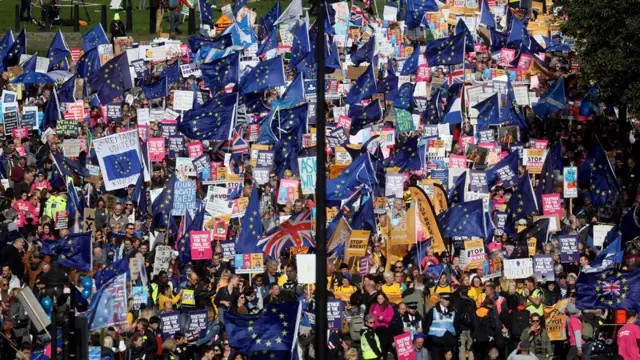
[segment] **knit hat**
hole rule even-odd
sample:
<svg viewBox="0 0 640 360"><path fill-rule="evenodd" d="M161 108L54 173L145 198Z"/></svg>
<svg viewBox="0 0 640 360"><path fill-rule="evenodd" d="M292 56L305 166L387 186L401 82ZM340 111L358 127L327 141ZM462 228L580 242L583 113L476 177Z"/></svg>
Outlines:
<svg viewBox="0 0 640 360"><path fill-rule="evenodd" d="M120 17L118 13L115 13L114 16L114 21L120 21Z"/></svg>

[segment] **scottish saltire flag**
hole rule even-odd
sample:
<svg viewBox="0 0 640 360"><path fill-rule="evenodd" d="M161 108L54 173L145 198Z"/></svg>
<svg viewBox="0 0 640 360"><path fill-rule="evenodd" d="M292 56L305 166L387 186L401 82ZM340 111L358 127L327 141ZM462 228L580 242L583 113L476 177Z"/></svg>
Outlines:
<svg viewBox="0 0 640 360"><path fill-rule="evenodd" d="M260 210L260 200L258 195L258 191L254 186L243 218L241 231L236 242L236 253L242 254L257 253L262 253L262 248L258 246L258 241L263 235L263 227Z"/></svg>
<svg viewBox="0 0 640 360"><path fill-rule="evenodd" d="M210 25L212 28L214 25L213 12L210 4L206 1L198 1L199 11L201 23Z"/></svg>
<svg viewBox="0 0 640 360"><path fill-rule="evenodd" d="M363 184L371 188L377 183L375 169L368 153L365 153L356 158L337 178L327 180L326 194L328 201L332 201L343 200L347 198L359 187Z"/></svg>
<svg viewBox="0 0 640 360"><path fill-rule="evenodd" d="M165 77L167 80L167 84L171 84L180 80L181 78L180 70L178 61L174 61L173 63L169 65L161 72L160 77L161 78Z"/></svg>
<svg viewBox="0 0 640 360"><path fill-rule="evenodd" d="M270 10L268 13L260 18L258 30L258 35L260 39L264 39L267 35L273 32L274 28L274 24L276 20L280 17L282 12L279 0Z"/></svg>
<svg viewBox="0 0 640 360"><path fill-rule="evenodd" d="M312 211L309 209L292 217L283 223L270 230L267 234L259 240L257 246L266 254L276 259L283 251L288 249L292 246L298 247L303 246L315 247L315 241L312 235Z"/></svg>
<svg viewBox="0 0 640 360"><path fill-rule="evenodd" d="M0 59L3 59L4 57L12 46L14 42L14 38L13 33L11 29L9 29L5 34L0 41Z"/></svg>
<svg viewBox="0 0 640 360"><path fill-rule="evenodd" d="M124 273L115 277L104 285L92 298L89 311L86 314L89 325L89 330L93 331L106 328L112 326L117 326L126 323L128 318L127 297L127 274Z"/></svg>
<svg viewBox="0 0 640 360"><path fill-rule="evenodd" d="M507 204L506 212L511 216L513 222L527 217L538 211L538 206L536 198L528 173L526 170L524 174L520 179L516 188L512 193L511 198Z"/></svg>
<svg viewBox="0 0 640 360"><path fill-rule="evenodd" d="M412 75L417 73L419 66L420 47L418 43L414 44L414 45L412 54L406 60L401 71L401 75Z"/></svg>
<svg viewBox="0 0 640 360"><path fill-rule="evenodd" d="M443 124L458 124L462 123L463 119L462 110L462 96L464 89L464 84L454 84L450 86L448 92L447 103L444 111L444 115L441 122Z"/></svg>
<svg viewBox="0 0 640 360"><path fill-rule="evenodd" d="M370 64L366 71L356 80L356 84L351 87L345 101L348 104L355 104L365 99L368 99L375 95L377 89L376 84L375 76L373 68L373 64Z"/></svg>
<svg viewBox="0 0 640 360"><path fill-rule="evenodd" d="M252 27L250 23L249 17L250 16L246 15L238 22L237 23L238 27L245 35L246 36L250 37L245 40L248 42L248 46L257 42L258 42L258 38L254 32Z"/></svg>
<svg viewBox="0 0 640 360"><path fill-rule="evenodd" d="M348 116L352 119L351 126L349 131L350 135L355 135L362 129L368 125L372 124L382 119L382 106L377 98L376 100L363 107L364 106L354 105L350 106L348 112Z"/></svg>
<svg viewBox="0 0 640 360"><path fill-rule="evenodd" d="M141 85L142 89L145 95L145 98L149 100L166 97L168 96L168 90L167 79L168 78L164 77L154 83L149 85Z"/></svg>
<svg viewBox="0 0 640 360"><path fill-rule="evenodd" d="M94 279L96 288L100 288L107 283L112 279L120 275L128 274L129 270L129 259L126 255L122 259L109 264L108 266L101 270L95 273L93 277Z"/></svg>
<svg viewBox="0 0 640 360"><path fill-rule="evenodd" d="M260 63L256 66L248 73L241 77L240 86L239 86L241 94L254 93L268 88L281 86L285 84L285 77L284 73L283 60L281 56L278 56Z"/></svg>
<svg viewBox="0 0 640 360"><path fill-rule="evenodd" d="M228 84L233 83L237 84L239 81L239 51L225 57L208 63L201 64L200 68L205 85L209 88L212 93L215 94L224 89Z"/></svg>
<svg viewBox="0 0 640 360"><path fill-rule="evenodd" d="M489 28L494 28L494 30L496 26L494 17L488 5L488 4L487 0L482 0L481 5L480 20L480 24L485 26Z"/></svg>
<svg viewBox="0 0 640 360"><path fill-rule="evenodd" d="M70 176L77 175L85 177L89 176L89 173L85 166L79 162L68 158L58 151L52 154L53 161L60 174L65 177Z"/></svg>
<svg viewBox="0 0 640 360"><path fill-rule="evenodd" d="M100 70L101 66L100 58L98 52L97 48L91 50L84 53L76 65L76 74L81 78L91 78L96 72Z"/></svg>
<svg viewBox="0 0 640 360"><path fill-rule="evenodd" d="M178 130L183 134L191 139L204 140L214 140L225 141L231 138L233 127L235 120L235 111L238 99L238 94L230 93L232 94L223 94L211 100L199 108L190 110L184 113L178 124Z"/></svg>
<svg viewBox="0 0 640 360"><path fill-rule="evenodd" d="M589 188L589 192L586 196L594 206L603 206L609 198L616 195L619 190L619 185L615 174L611 166L606 153L598 141L594 145L587 158L579 167L578 180L581 185L588 184Z"/></svg>
<svg viewBox="0 0 640 360"><path fill-rule="evenodd" d="M289 352L287 359L291 359L291 351L297 346L298 330L298 324L301 313L301 308L299 302L280 304L267 304L261 313L251 315L239 314L232 312L226 313L224 324L230 346L244 353L260 353Z"/></svg>
<svg viewBox="0 0 640 360"><path fill-rule="evenodd" d="M26 45L27 41L26 34L26 30L24 28L12 44L8 46L8 49L4 55L2 59L3 64L5 67L13 62L17 62L22 54L26 54ZM8 39L7 37L7 43L9 43Z"/></svg>
<svg viewBox="0 0 640 360"><path fill-rule="evenodd" d="M107 191L111 191L128 187L131 184L135 184L139 176L144 176L146 180L150 179L147 168L144 165L140 148L138 132L137 130L118 133L101 138L93 140L95 150L102 173L105 187Z"/></svg>
<svg viewBox="0 0 640 360"><path fill-rule="evenodd" d="M217 36L212 39L207 36L198 35L189 37L188 40L189 47L192 52L196 53L203 47L213 48L218 49L225 49L232 46L233 42L232 35L229 33L224 33L218 36Z"/></svg>
<svg viewBox="0 0 640 360"><path fill-rule="evenodd" d="M445 212L438 215L438 222L441 226L442 236L445 237L470 236L476 236L484 238L487 236L487 230L486 219L484 215L483 199L466 202L462 202L452 206Z"/></svg>
<svg viewBox="0 0 640 360"><path fill-rule="evenodd" d="M537 104L533 108L536 114L540 119L544 120L547 116L553 112L567 110L567 102L565 93L564 78L560 76L540 98Z"/></svg>
<svg viewBox="0 0 640 360"><path fill-rule="evenodd" d="M479 128L486 128L490 125L500 125L500 112L498 100L498 93L492 95L484 100L473 106L474 109L478 110L477 121Z"/></svg>
<svg viewBox="0 0 640 360"><path fill-rule="evenodd" d="M592 119L592 116L600 112L600 107L597 102L597 97L599 93L598 89L592 86L585 97L582 101L579 108L578 115L578 120L588 120Z"/></svg>
<svg viewBox="0 0 640 360"><path fill-rule="evenodd" d="M468 28L465 22L460 18L457 23L455 29L455 34L457 35L461 33L465 35L464 41L464 45L465 51L472 52L475 50L473 35L472 34Z"/></svg>
<svg viewBox="0 0 640 360"><path fill-rule="evenodd" d="M637 312L640 308L640 269L629 271L614 269L609 269L604 271L591 273L581 273L576 282L577 295L576 302L576 307L580 309L619 309Z"/></svg>
<svg viewBox="0 0 640 360"><path fill-rule="evenodd" d="M465 201L465 196L467 189L467 184L466 179L467 175L466 171L460 174L456 180L454 185L449 192L448 197L449 202L451 206Z"/></svg>
<svg viewBox="0 0 640 360"><path fill-rule="evenodd" d="M122 96L124 91L133 87L126 51L105 63L89 80L90 85L93 90L97 91L98 97L103 105L110 103L116 98Z"/></svg>
<svg viewBox="0 0 640 360"><path fill-rule="evenodd" d="M406 22L409 28L413 29L419 27L421 22L425 15L425 12L429 11L432 12L437 12L439 8L435 0L407 0L406 7ZM430 63L429 64L431 66L435 66Z"/></svg>
<svg viewBox="0 0 640 360"><path fill-rule="evenodd" d="M267 58L271 58L273 56L269 56L270 52L275 54L275 51L277 51L278 45L278 37L276 31L272 31L264 41L260 45L257 54L259 56L267 56Z"/></svg>
<svg viewBox="0 0 640 360"><path fill-rule="evenodd" d="M369 38L366 44L357 49L356 52L351 55L351 61L355 66L359 66L361 63L366 62L372 65L375 51L375 35Z"/></svg>
<svg viewBox="0 0 640 360"><path fill-rule="evenodd" d="M70 51L65 41L61 30L58 30L49 48L48 52L47 57L50 61L48 71L59 70L63 70L68 71L69 65L66 57L70 55ZM61 65L61 61L65 62Z"/></svg>
<svg viewBox="0 0 640 360"><path fill-rule="evenodd" d="M596 255L595 259L591 262L589 267L581 269L581 273L590 273L601 272L614 267L617 263L618 264L622 263L624 253L621 249L622 239L619 235L614 241L609 244L606 248Z"/></svg>
<svg viewBox="0 0 640 360"><path fill-rule="evenodd" d="M109 41L101 23L99 23L82 36L83 40L82 47L84 52L87 52L101 45L105 44L109 44Z"/></svg>
<svg viewBox="0 0 640 360"><path fill-rule="evenodd" d="M289 69L292 69L306 57L311 50L311 47L309 37L308 24L303 20L297 22L297 23L290 31L293 36L293 39L291 53L291 57L289 65Z"/></svg>
<svg viewBox="0 0 640 360"><path fill-rule="evenodd" d="M73 102L75 101L76 81L79 75L75 74L64 82L58 91L58 100L64 103Z"/></svg>
<svg viewBox="0 0 640 360"><path fill-rule="evenodd" d="M464 53L465 33L460 33L455 36L429 41L426 48L425 55L427 59L427 63L431 67L439 65L453 65L462 64L464 61Z"/></svg>
<svg viewBox="0 0 640 360"><path fill-rule="evenodd" d="M248 2L248 0L237 0L235 3L234 9L233 10L234 14L237 14Z"/></svg>
<svg viewBox="0 0 640 360"><path fill-rule="evenodd" d="M42 240L43 244L41 252L44 255L56 255L58 264L69 268L73 268L82 271L91 271L93 266L92 261L92 254L93 250L91 240L91 232L68 234L64 239L58 240Z"/></svg>
<svg viewBox="0 0 640 360"><path fill-rule="evenodd" d="M281 24L292 25L301 17L303 16L303 9L301 0L293 0L285 10L278 18L273 25L277 25Z"/></svg>

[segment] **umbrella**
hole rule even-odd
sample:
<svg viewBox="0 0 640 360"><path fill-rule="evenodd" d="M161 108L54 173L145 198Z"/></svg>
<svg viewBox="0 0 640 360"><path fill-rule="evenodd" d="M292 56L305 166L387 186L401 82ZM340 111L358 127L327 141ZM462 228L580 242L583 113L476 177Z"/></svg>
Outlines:
<svg viewBox="0 0 640 360"><path fill-rule="evenodd" d="M52 77L48 75L43 73L33 72L24 73L19 75L11 81L12 84L34 84L49 83L53 83L56 81Z"/></svg>
<svg viewBox="0 0 640 360"><path fill-rule="evenodd" d="M71 76L72 78L73 74L67 71L61 70L54 70L56 71L51 71L46 74L48 75L57 82L61 80L62 78L62 81L67 81Z"/></svg>

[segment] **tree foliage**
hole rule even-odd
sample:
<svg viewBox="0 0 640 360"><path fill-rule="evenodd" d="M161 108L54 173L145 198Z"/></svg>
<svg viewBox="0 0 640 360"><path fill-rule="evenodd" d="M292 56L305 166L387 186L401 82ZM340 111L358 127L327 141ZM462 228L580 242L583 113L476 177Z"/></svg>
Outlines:
<svg viewBox="0 0 640 360"><path fill-rule="evenodd" d="M640 0L562 0L565 21L562 29L570 36L576 38L576 50L580 59L580 71L586 80L595 84L600 90L602 99L610 103L627 106L630 111L635 112L640 111Z"/></svg>

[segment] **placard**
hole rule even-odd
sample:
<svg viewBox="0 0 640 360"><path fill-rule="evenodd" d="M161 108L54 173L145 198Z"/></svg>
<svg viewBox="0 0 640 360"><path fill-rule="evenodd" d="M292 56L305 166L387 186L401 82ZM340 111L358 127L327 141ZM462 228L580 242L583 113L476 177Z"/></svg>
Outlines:
<svg viewBox="0 0 640 360"><path fill-rule="evenodd" d="M152 275L157 275L162 271L166 271L168 270L171 258L172 250L170 246L163 245L155 246L155 256L153 266L153 271Z"/></svg>
<svg viewBox="0 0 640 360"><path fill-rule="evenodd" d="M558 239L560 247L560 258L562 263L577 263L579 259L579 252L577 242L577 237L574 235L559 235Z"/></svg>
<svg viewBox="0 0 640 360"><path fill-rule="evenodd" d="M416 358L413 345L412 336L410 332L405 332L404 334L398 335L394 337L394 344L396 349L397 355L397 360L416 360Z"/></svg>
<svg viewBox="0 0 640 360"><path fill-rule="evenodd" d="M386 173L385 193L385 197L393 197L401 199L403 198L404 190L404 175L400 173Z"/></svg>
<svg viewBox="0 0 640 360"><path fill-rule="evenodd" d="M179 157L176 160L176 172L181 179L185 179L190 176L196 176L197 174L191 158Z"/></svg>
<svg viewBox="0 0 640 360"><path fill-rule="evenodd" d="M534 275L533 270L533 262L532 258L522 258L518 259L503 259L503 270L504 274L507 279L524 279Z"/></svg>
<svg viewBox="0 0 640 360"><path fill-rule="evenodd" d="M160 315L162 327L162 336L163 340L165 340L170 337L171 337L180 331L180 312L174 311L169 313L161 314Z"/></svg>
<svg viewBox="0 0 640 360"><path fill-rule="evenodd" d="M203 143L199 141L196 141L189 143L187 147L188 151L188 156L190 159L194 159L202 155L203 155L204 149Z"/></svg>
<svg viewBox="0 0 640 360"><path fill-rule="evenodd" d="M562 215L562 202L559 194L555 193L555 194L542 194L542 199L543 215Z"/></svg>
<svg viewBox="0 0 640 360"><path fill-rule="evenodd" d="M302 187L302 193L305 195L314 194L316 189L316 157L299 157L298 162L300 175L300 179Z"/></svg>
<svg viewBox="0 0 640 360"><path fill-rule="evenodd" d="M344 308L344 304L341 300L337 299L338 300L327 300L327 312L328 328L331 330L342 330L342 312Z"/></svg>
<svg viewBox="0 0 640 360"><path fill-rule="evenodd" d="M466 168L467 166L467 158L463 155L450 155L449 160L449 168Z"/></svg>
<svg viewBox="0 0 640 360"><path fill-rule="evenodd" d="M477 269L483 266L483 264L486 259L486 255L484 246L484 242L482 239L464 240L464 251L461 251L460 256L460 267L466 270Z"/></svg>
<svg viewBox="0 0 640 360"><path fill-rule="evenodd" d="M293 203L297 197L298 181L293 179L280 179L280 186L278 190L278 198L277 200L278 204L285 204L289 201Z"/></svg>
<svg viewBox="0 0 640 360"><path fill-rule="evenodd" d="M537 255L533 257L534 269L534 274L538 282L554 281L555 277L554 274L554 264L553 255Z"/></svg>
<svg viewBox="0 0 640 360"><path fill-rule="evenodd" d="M528 172L531 174L540 174L543 166L545 155L544 150L536 149L524 149L524 164L527 168Z"/></svg>
<svg viewBox="0 0 640 360"><path fill-rule="evenodd" d="M187 111L192 109L194 97L194 91L174 90L174 96L173 109L179 111Z"/></svg>
<svg viewBox="0 0 640 360"><path fill-rule="evenodd" d="M194 260L208 260L212 259L211 238L210 240L211 232L209 231L190 231L191 247L191 258Z"/></svg>
<svg viewBox="0 0 640 360"><path fill-rule="evenodd" d="M345 257L349 257L353 256L358 257L365 256L369 240L370 231L360 230L353 230L350 237L349 241L348 246L345 252Z"/></svg>
<svg viewBox="0 0 640 360"><path fill-rule="evenodd" d="M133 310L139 310L142 304L143 304L147 305L149 298L148 286L133 286L132 289L132 298L133 296L132 306Z"/></svg>
<svg viewBox="0 0 640 360"><path fill-rule="evenodd" d="M414 121L411 112L402 109L394 108L394 113L396 121L396 130L400 133L408 132L416 130Z"/></svg>
<svg viewBox="0 0 640 360"><path fill-rule="evenodd" d="M4 132L5 136L7 136L11 135L13 130L16 129L20 128L19 118L18 115L18 111L16 110L11 110L13 111L8 111L3 113L3 117L2 121L4 126Z"/></svg>
<svg viewBox="0 0 640 360"><path fill-rule="evenodd" d="M219 244L222 251L222 255L225 260L235 259L235 243L232 239L228 241L220 241ZM226 229L225 231L225 239L226 237Z"/></svg>
<svg viewBox="0 0 640 360"><path fill-rule="evenodd" d="M260 273L264 272L263 255L262 253L255 253L253 254L235 254L234 265L235 263L235 274L243 274Z"/></svg>
<svg viewBox="0 0 640 360"><path fill-rule="evenodd" d="M292 252L291 256L295 256L298 266L298 283L303 284L316 284L316 254L293 254Z"/></svg>
<svg viewBox="0 0 640 360"><path fill-rule="evenodd" d="M563 198L577 198L578 196L577 171L577 167L565 167L563 170L563 176L564 180L563 187Z"/></svg>
<svg viewBox="0 0 640 360"><path fill-rule="evenodd" d="M148 143L149 159L153 162L158 162L162 161L165 157L166 153L165 152L165 138L149 138Z"/></svg>
<svg viewBox="0 0 640 360"><path fill-rule="evenodd" d="M614 227L611 225L594 225L593 228L593 245L595 246L602 247L607 234Z"/></svg>
<svg viewBox="0 0 640 360"><path fill-rule="evenodd" d="M269 171L273 168L275 156L275 152L270 150L258 150L257 153L256 163L256 167L261 168L265 168L269 169Z"/></svg>
<svg viewBox="0 0 640 360"><path fill-rule="evenodd" d="M488 189L488 181L487 172L482 170L470 170L470 189L472 192L481 193L485 194L489 192Z"/></svg>
<svg viewBox="0 0 640 360"><path fill-rule="evenodd" d="M208 310L197 310L193 311L188 311L188 319L186 327L185 332L188 337L191 336L195 338L200 338L200 334L204 331L206 335L206 331L208 326Z"/></svg>
<svg viewBox="0 0 640 360"><path fill-rule="evenodd" d="M56 230L61 229L67 229L68 227L68 220L66 211L59 211L55 213L55 228Z"/></svg>
<svg viewBox="0 0 640 360"><path fill-rule="evenodd" d="M176 181L175 184L173 198L173 208L171 212L172 216L185 216L187 209L196 209L196 185L195 181L188 180L186 181Z"/></svg>

